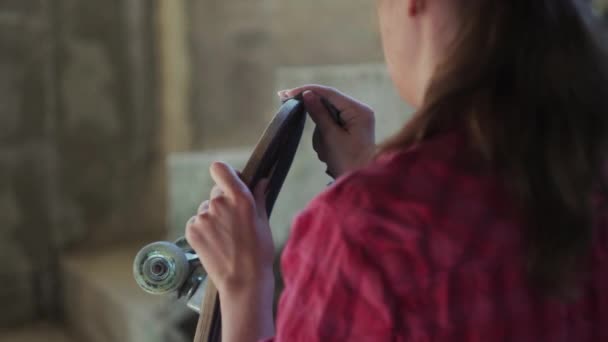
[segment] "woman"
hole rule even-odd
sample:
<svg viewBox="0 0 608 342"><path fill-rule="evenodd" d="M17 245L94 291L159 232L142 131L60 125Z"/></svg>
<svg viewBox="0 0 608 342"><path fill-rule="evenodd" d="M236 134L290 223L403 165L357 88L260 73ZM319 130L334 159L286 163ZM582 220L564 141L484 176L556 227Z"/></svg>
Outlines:
<svg viewBox="0 0 608 342"><path fill-rule="evenodd" d="M276 341L608 341L608 261L608 201L606 193L608 122L608 76L604 53L593 36L588 6L575 0L377 0L382 38L389 71L402 98L418 109L415 115L398 134L375 150L372 112L368 107L332 89L320 86L306 86L279 93L284 98L303 93L306 106L321 134L314 139L315 149L338 181L310 203L296 219L281 262L286 286L279 305L276 333L272 319L273 274L272 269L273 246L263 204L264 184L252 195L229 166L217 162L210 169L217 186L186 229L186 235L220 292L224 341L253 341L274 336ZM334 125L319 98L325 97L341 111L347 130Z"/></svg>

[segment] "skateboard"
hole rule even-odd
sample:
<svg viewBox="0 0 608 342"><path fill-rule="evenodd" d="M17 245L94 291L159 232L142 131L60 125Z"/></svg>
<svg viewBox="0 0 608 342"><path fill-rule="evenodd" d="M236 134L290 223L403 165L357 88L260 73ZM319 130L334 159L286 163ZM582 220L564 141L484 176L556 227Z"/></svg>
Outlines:
<svg viewBox="0 0 608 342"><path fill-rule="evenodd" d="M198 257L183 237L174 242L161 241L152 243L142 248L137 254L133 263L133 272L136 283L146 292L155 295L165 295L174 294L179 298L186 298L188 307L200 315L194 342L210 342L221 341L221 319L217 290L208 277ZM291 165L302 134L306 117L303 103L300 98L293 98L284 102L264 132L241 173L241 178L250 189L254 189L260 179L269 178L269 183L266 198L267 213L270 218L271 211Z"/></svg>
<svg viewBox="0 0 608 342"><path fill-rule="evenodd" d="M178 298L186 298L188 307L199 314L205 287L206 275L198 257L185 238L181 237L173 243L164 241L154 242L143 247L137 254L134 260L133 267L134 278L139 287L146 292L153 295L166 295L174 293Z"/></svg>

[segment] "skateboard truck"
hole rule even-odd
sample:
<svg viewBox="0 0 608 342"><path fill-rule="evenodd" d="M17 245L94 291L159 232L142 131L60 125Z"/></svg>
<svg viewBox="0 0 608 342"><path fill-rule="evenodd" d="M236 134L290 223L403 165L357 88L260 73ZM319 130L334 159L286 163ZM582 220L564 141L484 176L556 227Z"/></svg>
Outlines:
<svg viewBox="0 0 608 342"><path fill-rule="evenodd" d="M140 250L134 259L133 270L134 277L138 285L146 292L155 295L166 295L174 292L178 299L185 298L187 302L187 306L195 312L199 313L207 282L207 275L198 257L183 236L173 243L164 241L151 243Z"/></svg>

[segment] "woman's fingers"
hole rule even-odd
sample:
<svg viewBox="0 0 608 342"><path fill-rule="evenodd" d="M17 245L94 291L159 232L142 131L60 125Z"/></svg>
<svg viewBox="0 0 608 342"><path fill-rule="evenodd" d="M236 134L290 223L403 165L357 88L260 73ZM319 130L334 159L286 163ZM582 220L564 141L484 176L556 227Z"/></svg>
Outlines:
<svg viewBox="0 0 608 342"><path fill-rule="evenodd" d="M221 215L230 212L230 204L228 203L228 199L224 196L220 196L214 198L209 201L209 208L208 213L215 216Z"/></svg>
<svg viewBox="0 0 608 342"><path fill-rule="evenodd" d="M326 153L326 147L323 142L323 138L321 133L318 127L315 127L313 134L313 149L317 154L318 159L323 162L327 162Z"/></svg>
<svg viewBox="0 0 608 342"><path fill-rule="evenodd" d="M198 214L188 222L185 233L186 239L199 256L201 263L222 294L236 289L244 283L253 283L267 277L266 272L261 272L271 266L273 258L273 245L266 214L265 202L266 182L261 182L254 192L258 205L254 202L254 197L235 171L227 165L222 163L214 163L211 167L211 174L217 186L212 192L211 199L202 203L198 209ZM240 280L249 279L245 282Z"/></svg>
<svg viewBox="0 0 608 342"><path fill-rule="evenodd" d="M210 193L209 198L212 199L217 197L223 195L223 192L221 188L217 185L215 185L212 189Z"/></svg>
<svg viewBox="0 0 608 342"><path fill-rule="evenodd" d="M234 170L226 164L221 162L216 162L211 165L210 170L212 178L223 192L227 196L233 200L245 194L249 193L248 189Z"/></svg>
<svg viewBox="0 0 608 342"><path fill-rule="evenodd" d="M209 200L207 200L201 203L197 211L197 214L212 213L210 214L217 215L221 211L226 209L227 204L225 198L220 195L214 196Z"/></svg>
<svg viewBox="0 0 608 342"><path fill-rule="evenodd" d="M313 136L313 147L321 161L327 164L328 173L337 177L347 171L358 168L367 163L373 156L375 149L374 124L374 112L371 107L344 94L333 88L320 85L313 84L279 92L279 96L283 99L294 97L301 94L305 107L316 126ZM338 119L343 122L336 124L334 110L327 106L326 101L339 111Z"/></svg>
<svg viewBox="0 0 608 342"><path fill-rule="evenodd" d="M207 219L204 214L199 214L199 215L191 217L186 226L185 233L185 237L189 245L196 250L199 250L204 247L206 241L204 229L207 224Z"/></svg>
<svg viewBox="0 0 608 342"><path fill-rule="evenodd" d="M222 254L221 246L224 245L223 231L217 227L207 212L193 217L188 223L185 232L185 237L189 245L197 252L202 263L203 263L205 267L209 266L204 264L210 256Z"/></svg>
<svg viewBox="0 0 608 342"><path fill-rule="evenodd" d="M334 133L334 131L337 131L338 125L331 116L331 115L325 106L321 103L321 99L318 95L311 91L304 91L303 98L304 104L311 118L323 133L328 132Z"/></svg>
<svg viewBox="0 0 608 342"><path fill-rule="evenodd" d="M284 90L279 92L279 96L283 99L294 97L307 91L311 91L326 99L335 106L339 111L343 110L347 107L353 102L353 99L337 90L333 88L321 85L314 84L310 85L307 85L288 90Z"/></svg>
<svg viewBox="0 0 608 342"><path fill-rule="evenodd" d="M202 214L200 213L207 212L209 209L209 200L207 200L203 202L199 205L198 211L197 209L197 214Z"/></svg>
<svg viewBox="0 0 608 342"><path fill-rule="evenodd" d="M186 223L186 230L188 230L188 227L195 223L198 214L196 215L191 217Z"/></svg>

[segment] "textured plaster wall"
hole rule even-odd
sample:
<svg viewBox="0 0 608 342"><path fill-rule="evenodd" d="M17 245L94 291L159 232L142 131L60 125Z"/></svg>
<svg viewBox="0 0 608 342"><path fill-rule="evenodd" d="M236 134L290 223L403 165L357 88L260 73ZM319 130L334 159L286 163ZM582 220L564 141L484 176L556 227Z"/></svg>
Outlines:
<svg viewBox="0 0 608 342"><path fill-rule="evenodd" d="M0 258L3 262L0 272L0 301L7 310L0 310L0 327L44 317L55 317L60 312L58 255L67 249L89 248L146 235L158 235L163 229L165 206L163 156L160 135L160 117L155 100L155 75L153 37L153 3L141 0L84 1L74 0L13 0L0 2Z"/></svg>
<svg viewBox="0 0 608 342"><path fill-rule="evenodd" d="M247 146L255 142L262 128L278 104L275 97L274 73L277 66L307 66L334 65L382 62L382 49L379 35L374 1L364 0L320 0L298 1L272 0L191 0L172 2L171 8L180 18L171 25L165 25L165 40L171 43L179 43L164 62L172 65L173 74L186 73L181 79L181 85L171 88L184 90L171 96L168 102L180 104L177 112L170 112L170 116L181 115L192 125L177 125L169 131L170 141L182 142L172 151L187 151L193 149L210 149ZM593 0L594 6L606 16L607 0Z"/></svg>
<svg viewBox="0 0 608 342"><path fill-rule="evenodd" d="M59 195L54 185L56 151L53 146L53 131L54 103L50 88L52 77L52 65L50 58L53 48L49 41L51 21L48 15L48 3L44 1L5 1L0 4L0 257L3 265L0 269L0 301L9 310L0 310L0 325L13 323L28 319L57 305L49 290L56 282L49 269L54 266L52 241L57 236L55 211L46 203L59 201ZM41 293L35 298L32 293Z"/></svg>
<svg viewBox="0 0 608 342"><path fill-rule="evenodd" d="M154 72L153 23L151 2L130 0L95 1L63 0L55 8L58 21L56 26L57 38L58 135L57 144L61 158L60 186L75 209L74 216L87 238L92 241L111 242L118 237L126 239L147 231L160 229L164 203L158 199L162 196L162 180L164 176L161 165L163 159L160 120L156 100Z"/></svg>

